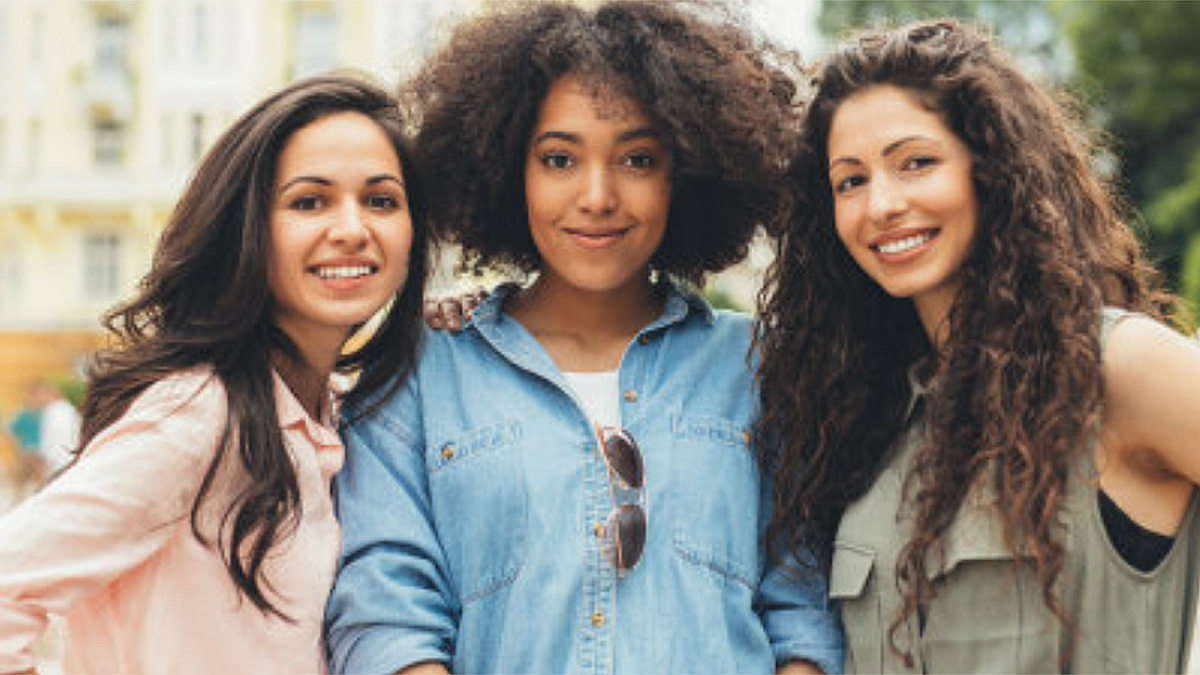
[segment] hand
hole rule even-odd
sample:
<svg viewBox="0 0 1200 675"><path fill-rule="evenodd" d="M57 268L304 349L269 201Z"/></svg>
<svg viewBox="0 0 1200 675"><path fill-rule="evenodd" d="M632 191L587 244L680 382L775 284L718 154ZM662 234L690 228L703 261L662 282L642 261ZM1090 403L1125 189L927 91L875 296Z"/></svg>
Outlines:
<svg viewBox="0 0 1200 675"><path fill-rule="evenodd" d="M487 290L478 288L459 295L430 298L425 300L423 315L428 326L435 330L449 330L454 333L461 331L465 320L470 318L475 308L488 297Z"/></svg>
<svg viewBox="0 0 1200 675"><path fill-rule="evenodd" d="M822 675L823 671L815 663L805 660L793 660L779 665L776 671L777 675Z"/></svg>

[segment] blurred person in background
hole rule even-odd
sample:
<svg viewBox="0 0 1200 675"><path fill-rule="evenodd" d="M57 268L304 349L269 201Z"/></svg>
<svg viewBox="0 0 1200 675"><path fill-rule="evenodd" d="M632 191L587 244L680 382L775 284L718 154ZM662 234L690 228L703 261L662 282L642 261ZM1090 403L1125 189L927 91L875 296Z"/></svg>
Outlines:
<svg viewBox="0 0 1200 675"><path fill-rule="evenodd" d="M81 420L77 409L63 394L61 388L49 381L40 381L34 385L33 396L40 411L40 416L38 439L38 451L42 459L46 476L54 476L70 462L79 443Z"/></svg>
<svg viewBox="0 0 1200 675"><path fill-rule="evenodd" d="M341 399L365 408L389 386L381 377L364 376L342 397L340 378L366 367L395 376L397 387L416 357L426 253L422 194L405 152L404 125L392 96L358 77L335 75L300 81L265 99L236 121L205 156L166 226L138 295L105 317L118 345L97 355L83 409L82 450L53 481L0 520L0 672L25 672L36 666L32 651L52 615L66 617L64 671L84 673L316 673L324 670L320 619L336 568L339 540L329 484L343 462L343 447L336 429ZM389 308L374 334L353 351L342 352L346 341L383 307Z"/></svg>
<svg viewBox="0 0 1200 675"><path fill-rule="evenodd" d="M15 443L17 452L17 462L15 478L15 497L19 499L35 490L44 482L46 474L46 463L41 451L40 437L41 431L41 406L38 400L38 389L42 386L42 382L34 382L26 391L24 403L9 423L8 430Z"/></svg>

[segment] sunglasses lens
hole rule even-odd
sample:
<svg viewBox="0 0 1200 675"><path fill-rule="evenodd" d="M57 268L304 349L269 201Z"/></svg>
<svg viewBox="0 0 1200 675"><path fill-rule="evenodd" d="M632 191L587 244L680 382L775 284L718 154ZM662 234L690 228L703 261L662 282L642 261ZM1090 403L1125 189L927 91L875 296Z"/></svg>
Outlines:
<svg viewBox="0 0 1200 675"><path fill-rule="evenodd" d="M631 436L622 430L613 430L606 433L603 440L603 449L610 467L630 488L639 489L643 486L644 472L643 459L639 448Z"/></svg>
<svg viewBox="0 0 1200 675"><path fill-rule="evenodd" d="M646 539L646 513L639 505L625 504L614 510L607 520L606 529L612 539L614 563L621 573L631 569L637 564L643 551Z"/></svg>

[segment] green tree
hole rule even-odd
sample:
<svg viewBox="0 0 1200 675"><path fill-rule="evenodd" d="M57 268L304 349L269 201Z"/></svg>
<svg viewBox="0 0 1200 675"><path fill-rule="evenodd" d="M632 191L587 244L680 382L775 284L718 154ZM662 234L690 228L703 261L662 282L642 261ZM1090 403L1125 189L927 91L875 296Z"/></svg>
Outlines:
<svg viewBox="0 0 1200 675"><path fill-rule="evenodd" d="M957 18L989 26L1009 48L1020 57L1024 64L1040 75L1059 80L1066 76L1070 64L1069 53L1062 41L1057 15L1046 0L824 0L818 18L818 29L826 39L837 40L859 29L904 23L917 20L944 18Z"/></svg>
<svg viewBox="0 0 1200 675"><path fill-rule="evenodd" d="M1145 216L1149 247L1160 268L1189 300L1193 311L1200 309L1200 40L1196 30L1200 23L1200 3L1188 1L1139 2L1124 0L1108 2L1068 3L1061 10L1077 62L1077 81L1103 116L1106 126L1118 140L1116 151L1132 202Z"/></svg>

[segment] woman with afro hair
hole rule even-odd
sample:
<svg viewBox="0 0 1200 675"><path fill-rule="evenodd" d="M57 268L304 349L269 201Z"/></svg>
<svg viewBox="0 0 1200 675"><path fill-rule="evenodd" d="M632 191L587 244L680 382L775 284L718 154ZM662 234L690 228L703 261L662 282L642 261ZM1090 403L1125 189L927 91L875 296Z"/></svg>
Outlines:
<svg viewBox="0 0 1200 675"><path fill-rule="evenodd" d="M437 234L462 246L468 269L508 272L525 283L506 283L493 290L460 333L430 333L416 372L394 399L348 429L348 465L335 486L345 534L341 571L326 615L333 671L345 672L751 672L835 670L841 665L840 637L821 582L801 586L763 553L771 480L759 467L751 431L758 404L748 354L752 331L748 317L711 308L691 285L743 258L757 226L782 216L789 202L785 170L794 148L800 110L793 58L762 40L717 5L609 1L584 9L561 1L507 5L462 24L401 94L417 125L416 160L431 188L431 222Z"/></svg>
<svg viewBox="0 0 1200 675"><path fill-rule="evenodd" d="M956 22L941 21L870 32L841 44L820 68L794 175L800 194L795 218L781 235L757 338L761 351L762 424L783 439L772 535L796 550L816 551L841 612L847 641L848 672L1179 672L1185 664L1200 570L1200 520L1195 489L1200 470L1200 348L1160 322L1171 301L1160 291L1110 190L1092 167L1093 146L1065 107L1019 72L984 33Z"/></svg>

